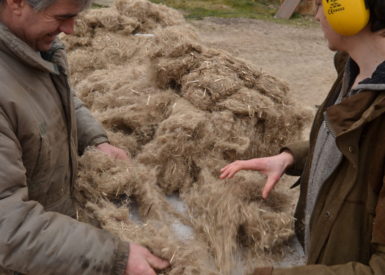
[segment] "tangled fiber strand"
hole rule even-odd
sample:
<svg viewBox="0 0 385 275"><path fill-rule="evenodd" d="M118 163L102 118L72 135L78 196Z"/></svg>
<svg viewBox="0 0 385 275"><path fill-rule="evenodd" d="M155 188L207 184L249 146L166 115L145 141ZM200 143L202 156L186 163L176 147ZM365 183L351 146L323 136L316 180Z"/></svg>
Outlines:
<svg viewBox="0 0 385 275"><path fill-rule="evenodd" d="M210 256L204 249L204 245L200 244L193 240L187 241L182 241L175 238L173 232L165 225L157 223L135 224L128 219L127 212L128 208L118 208L113 204L106 202L101 205L90 203L87 204L87 209L94 212L97 218L101 223L103 228L115 234L123 240L131 242L134 241L146 246L155 253L165 258L170 259L171 267L162 274L170 274L174 275L181 274L197 274L220 275L212 269L209 262Z"/></svg>
<svg viewBox="0 0 385 275"><path fill-rule="evenodd" d="M139 166L128 168L126 163L116 160L105 158L104 154L95 150L88 150L80 160L81 169L79 183L76 188L78 201L82 203L82 208L91 213L93 219L96 219L101 227L113 233L124 240L139 242L147 247L155 253L171 261L172 265L166 272L170 274L207 274L218 275L210 261L212 257L208 252L206 244L193 239L183 240L177 237L174 230L170 225L176 220L176 216L170 219L173 212L159 194L158 189L153 180L153 175L147 173ZM123 191L127 196L130 192L132 198L136 200L139 206L139 216L141 221L130 220L129 199L119 199L122 194L119 189L129 186ZM107 181L100 175L108 175L113 177ZM82 195L89 196L81 199Z"/></svg>
<svg viewBox="0 0 385 275"><path fill-rule="evenodd" d="M187 204L193 224L202 239L209 244L211 251L215 256L217 267L225 274L236 274L233 263L237 255L241 253L246 248L256 259L264 257L265 263L272 262L271 258L273 249L287 241L293 234L291 227L294 218L288 213L283 213L281 207L285 208L282 204L288 204L289 198L282 193L276 192L271 193L272 200L267 203L261 201L259 196L264 181L262 177L257 178L251 173L243 173L225 184L214 178L208 170L203 170L200 177L201 184L197 185L188 192L181 195Z"/></svg>
<svg viewBox="0 0 385 275"><path fill-rule="evenodd" d="M252 66L221 51L206 47L177 11L142 0L118 0L113 7L91 10L81 15L74 35L64 37L71 69L71 79L77 93L107 130L111 143L128 151L132 155L129 163L110 159L95 150L89 150L80 159L79 179L76 189L76 199L84 213L79 219L96 220L100 226L126 240L141 243L157 254L171 261L173 266L162 274L241 274L260 264L271 264L283 254L285 242L293 235L291 203L293 199L283 189L277 188L266 202L259 195L265 179L257 173L243 172L226 182L218 180L220 168L231 161L273 154L284 144L300 138L302 129L309 119L309 114L290 100L288 88L276 78L257 71ZM186 209L181 212L168 198L176 194L181 199ZM191 228L190 236L180 236L180 225Z"/></svg>

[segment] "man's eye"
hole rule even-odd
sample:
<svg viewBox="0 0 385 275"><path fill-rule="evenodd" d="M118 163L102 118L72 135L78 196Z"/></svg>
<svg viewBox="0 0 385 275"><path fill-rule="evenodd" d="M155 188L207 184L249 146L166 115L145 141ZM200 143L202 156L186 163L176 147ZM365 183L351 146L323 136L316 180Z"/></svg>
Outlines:
<svg viewBox="0 0 385 275"><path fill-rule="evenodd" d="M74 16L58 16L55 18L59 21L65 21L69 19L74 18Z"/></svg>

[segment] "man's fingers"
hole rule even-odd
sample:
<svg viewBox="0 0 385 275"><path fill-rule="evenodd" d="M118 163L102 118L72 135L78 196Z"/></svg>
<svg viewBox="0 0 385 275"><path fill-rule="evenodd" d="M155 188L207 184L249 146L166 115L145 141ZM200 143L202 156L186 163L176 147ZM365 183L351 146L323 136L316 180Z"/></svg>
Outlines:
<svg viewBox="0 0 385 275"><path fill-rule="evenodd" d="M123 151L118 151L117 156L118 159L123 160L129 160L129 158L127 154Z"/></svg>
<svg viewBox="0 0 385 275"><path fill-rule="evenodd" d="M229 165L227 165L223 167L220 171L222 172L226 170Z"/></svg>
<svg viewBox="0 0 385 275"><path fill-rule="evenodd" d="M144 255L130 255L128 262L127 268L125 274L126 275L156 275L155 271L151 268L150 264Z"/></svg>
<svg viewBox="0 0 385 275"><path fill-rule="evenodd" d="M129 156L128 155L125 151L121 149L116 147L112 147L111 149L111 153L110 154L113 158L121 160L127 160L127 161L129 160Z"/></svg>
<svg viewBox="0 0 385 275"><path fill-rule="evenodd" d="M161 270L167 268L170 264L169 262L158 257L154 255L149 252L146 258L146 259L150 265L154 268L158 270Z"/></svg>
<svg viewBox="0 0 385 275"><path fill-rule="evenodd" d="M146 275L156 275L156 273L153 269L149 267L150 268L146 271Z"/></svg>
<svg viewBox="0 0 385 275"><path fill-rule="evenodd" d="M220 177L221 179L228 178L231 173L231 167L232 166L229 165L225 166L225 167L221 169L221 173Z"/></svg>
<svg viewBox="0 0 385 275"><path fill-rule="evenodd" d="M134 265L136 264L136 267L132 270L133 271L127 274L129 275L156 275L156 273L151 267L149 263L143 259L144 262L139 266L138 263L135 263Z"/></svg>
<svg viewBox="0 0 385 275"><path fill-rule="evenodd" d="M229 176L229 170L226 170L222 172L220 176L221 179L228 178Z"/></svg>
<svg viewBox="0 0 385 275"><path fill-rule="evenodd" d="M221 173L220 178L223 179L228 178L232 178L235 174L236 172L237 174L238 170L234 168L229 168L225 170Z"/></svg>
<svg viewBox="0 0 385 275"><path fill-rule="evenodd" d="M128 154L123 150L108 143L103 143L98 145L97 144L96 148L101 151L113 158L123 160L128 160L130 159Z"/></svg>
<svg viewBox="0 0 385 275"><path fill-rule="evenodd" d="M235 170L230 170L227 176L227 178L232 178L237 171Z"/></svg>
<svg viewBox="0 0 385 275"><path fill-rule="evenodd" d="M262 194L263 199L267 199L271 191L272 190L279 179L279 176L278 178L275 176L268 176L267 181L263 189Z"/></svg>
<svg viewBox="0 0 385 275"><path fill-rule="evenodd" d="M219 177L222 179L226 178L227 174L228 174L227 170L225 170L221 169L221 173Z"/></svg>
<svg viewBox="0 0 385 275"><path fill-rule="evenodd" d="M222 179L227 178L231 178L240 170L244 169L243 166L244 161L235 161L223 167L220 171L221 173L220 178Z"/></svg>

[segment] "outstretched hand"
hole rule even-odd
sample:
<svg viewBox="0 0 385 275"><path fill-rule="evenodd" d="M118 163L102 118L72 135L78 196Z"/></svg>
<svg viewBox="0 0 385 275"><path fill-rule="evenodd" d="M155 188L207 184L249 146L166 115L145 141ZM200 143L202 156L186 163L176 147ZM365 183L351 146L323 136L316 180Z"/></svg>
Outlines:
<svg viewBox="0 0 385 275"><path fill-rule="evenodd" d="M154 269L161 270L166 268L170 265L169 262L159 258L159 257L155 256L147 249L139 245L134 243L130 243L130 251L127 265L125 275L156 275Z"/></svg>
<svg viewBox="0 0 385 275"><path fill-rule="evenodd" d="M263 199L267 199L271 191L277 183L288 166L290 166L294 161L292 154L286 151L274 156L262 158L258 158L247 160L239 160L229 164L222 168L220 177L221 179L232 178L238 171L243 170L255 170L267 176L267 180L263 189L262 194Z"/></svg>
<svg viewBox="0 0 385 275"><path fill-rule="evenodd" d="M115 159L125 160L129 160L129 158L126 152L125 151L106 142L107 143L102 143L96 146L97 149L105 153L111 157Z"/></svg>

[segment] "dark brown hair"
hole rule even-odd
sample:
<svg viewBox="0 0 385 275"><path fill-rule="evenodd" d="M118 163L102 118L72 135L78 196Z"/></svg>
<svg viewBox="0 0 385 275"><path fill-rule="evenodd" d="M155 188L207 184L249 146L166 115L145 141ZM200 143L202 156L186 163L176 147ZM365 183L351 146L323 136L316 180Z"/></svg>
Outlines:
<svg viewBox="0 0 385 275"><path fill-rule="evenodd" d="M376 32L380 30L385 29L385 0L365 0L366 4L370 11L370 20L371 30L372 32Z"/></svg>

